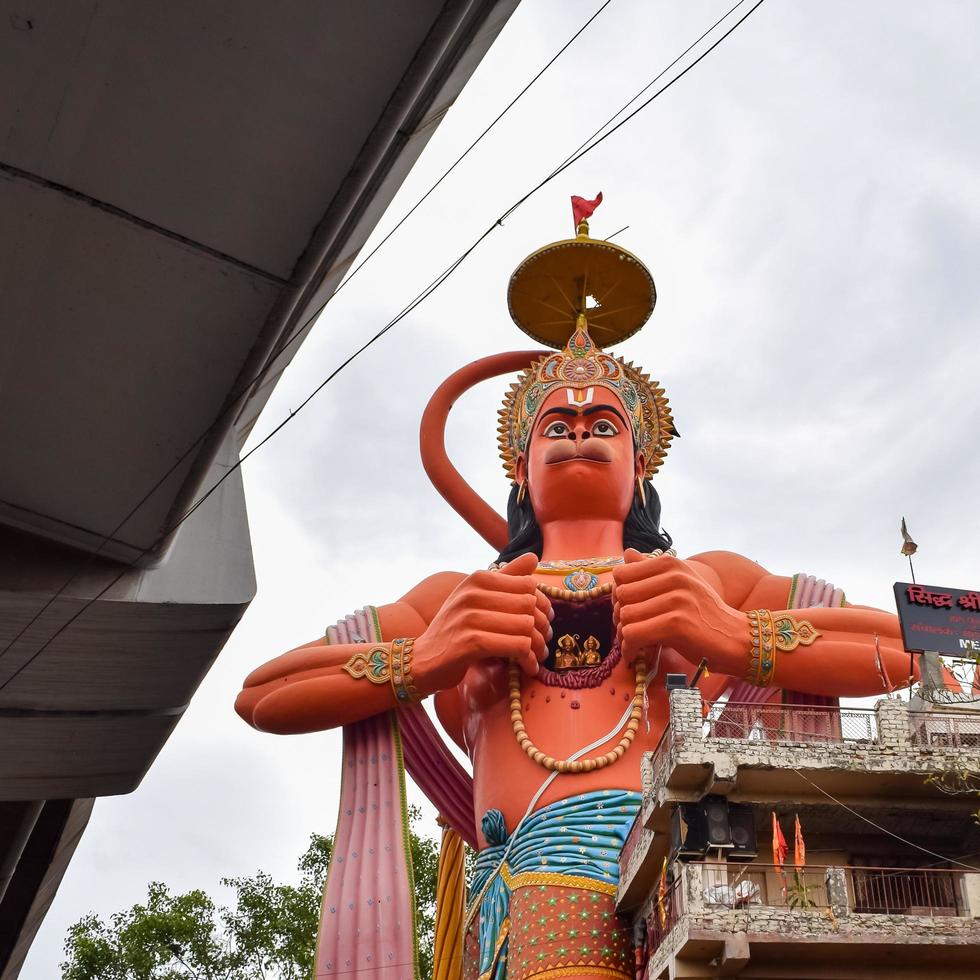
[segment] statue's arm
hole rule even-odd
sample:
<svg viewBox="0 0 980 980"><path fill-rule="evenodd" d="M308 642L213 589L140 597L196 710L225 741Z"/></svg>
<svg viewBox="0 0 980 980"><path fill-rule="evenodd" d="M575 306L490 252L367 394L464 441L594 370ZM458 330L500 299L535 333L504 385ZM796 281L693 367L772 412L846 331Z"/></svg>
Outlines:
<svg viewBox="0 0 980 980"><path fill-rule="evenodd" d="M487 657L502 657L517 660L528 673L534 673L547 654L548 609L528 573L532 561L522 561L499 573L479 572L467 577L457 573L442 573L428 578L395 603L377 609L384 642L407 636L416 639L412 663L415 685L421 697L455 686L473 661ZM374 684L365 677L352 677L344 667L353 657L381 644L330 644L317 640L265 663L248 676L234 707L244 720L257 729L286 735L338 727L393 708L396 703L391 683Z"/></svg>
<svg viewBox="0 0 980 980"><path fill-rule="evenodd" d="M247 676L234 708L246 722L258 729L283 734L322 730L340 726L387 710L395 705L391 685L375 685L353 677L343 668L357 652L370 650L375 644L329 644L321 637L264 663ZM462 573L446 572L429 577L396 602L377 608L382 637L388 640L399 637L417 637L423 633L446 598L465 577Z"/></svg>
<svg viewBox="0 0 980 980"><path fill-rule="evenodd" d="M792 585L792 577L775 575L745 557L729 552L710 552L692 559L701 572L714 573L726 601L741 612L766 608L777 616L782 613L811 623L821 635L811 646L801 646L790 652L777 654L773 684L782 688L817 695L840 696L862 696L886 693L908 684L909 656L904 649L897 615L870 607L847 604L843 607L825 608L786 609ZM743 629L740 639L745 647L726 673L745 677L748 658L747 630Z"/></svg>
<svg viewBox="0 0 980 980"><path fill-rule="evenodd" d="M709 552L685 561L667 556L650 560L634 554L614 574L616 585L616 612L625 658L648 657L660 642L675 649L693 664L704 658L712 671L750 680L750 630L747 610L763 609L808 621L821 634L812 645L777 653L771 685L815 695L842 696L868 696L893 690L908 682L909 658L902 646L897 616L867 607L787 609L791 578L773 575L750 559L728 552Z"/></svg>

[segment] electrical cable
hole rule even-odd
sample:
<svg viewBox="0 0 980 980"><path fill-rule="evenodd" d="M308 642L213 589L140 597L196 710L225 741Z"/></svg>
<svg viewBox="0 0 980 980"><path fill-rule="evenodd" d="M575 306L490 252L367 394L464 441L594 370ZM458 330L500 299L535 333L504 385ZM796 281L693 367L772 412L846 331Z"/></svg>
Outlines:
<svg viewBox="0 0 980 980"><path fill-rule="evenodd" d="M646 92L686 55L702 41L747 0L739 0L730 8L668 65L639 90L633 97L611 116L589 137L574 150L558 167L562 167L594 139L632 104Z"/></svg>
<svg viewBox="0 0 980 980"><path fill-rule="evenodd" d="M304 399L299 408L293 411L265 437L231 467L175 522L125 566L101 591L91 598L0 685L1 692L59 636L127 574L145 554L149 554L197 510L245 461L279 432L339 373L439 288L486 238L523 204L562 172L594 149L635 117L697 65L736 30L766 0L757 0L753 6L689 65L606 133L568 159L518 200L484 231L471 245L390 321L337 367ZM31 624L27 625L0 653L1 659ZM59 596L58 592L46 603L45 610ZM745 0L740 0L731 10L735 9ZM319 315L318 310L307 322ZM30 623L36 622L41 612ZM699 42L694 42L687 51Z"/></svg>
<svg viewBox="0 0 980 980"><path fill-rule="evenodd" d="M348 283L418 208L440 185L516 103L609 5L613 0L606 0L549 61L531 79L511 101L463 152L371 251L342 281L334 295Z"/></svg>
<svg viewBox="0 0 980 980"><path fill-rule="evenodd" d="M503 214L497 223L501 224L505 220L539 190L552 180L602 143L635 117L689 72L725 40L753 13L761 6L764 0L758 0L749 10L690 64L620 121L610 130L570 157ZM737 4L731 9L735 9L741 4Z"/></svg>
<svg viewBox="0 0 980 980"><path fill-rule="evenodd" d="M241 399L254 387L262 385L271 367L293 343L304 335L306 330L336 296L391 238L441 184L608 6L614 0L605 0L594 12L465 149L370 252L343 280L338 286L265 360L258 372L229 396L217 416L115 526L102 537L96 550L84 559L30 620L0 651L0 659L25 634L76 579L82 573L89 568L107 542L117 534L135 515L160 487L217 428L228 414L236 410ZM134 562L138 561L159 544L159 538L151 547L140 553ZM17 507L12 502L2 501L6 506Z"/></svg>
<svg viewBox="0 0 980 980"><path fill-rule="evenodd" d="M966 864L954 858L950 858L907 839L891 831L855 810L835 797L797 769L790 767L797 775L834 803L883 833L913 848L945 862L958 865L972 871L980 871L980 868Z"/></svg>

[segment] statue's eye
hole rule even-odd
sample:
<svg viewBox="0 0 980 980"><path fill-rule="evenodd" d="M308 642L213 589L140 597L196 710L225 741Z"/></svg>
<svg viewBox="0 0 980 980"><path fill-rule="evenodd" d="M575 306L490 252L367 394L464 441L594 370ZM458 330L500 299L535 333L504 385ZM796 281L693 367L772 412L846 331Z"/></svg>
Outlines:
<svg viewBox="0 0 980 980"><path fill-rule="evenodd" d="M563 438L567 437L570 431L566 423L559 421L555 421L548 425L543 434L546 438Z"/></svg>
<svg viewBox="0 0 980 980"><path fill-rule="evenodd" d="M591 432L593 436L600 437L611 437L617 435L619 430L613 423L607 420L598 420L592 428Z"/></svg>

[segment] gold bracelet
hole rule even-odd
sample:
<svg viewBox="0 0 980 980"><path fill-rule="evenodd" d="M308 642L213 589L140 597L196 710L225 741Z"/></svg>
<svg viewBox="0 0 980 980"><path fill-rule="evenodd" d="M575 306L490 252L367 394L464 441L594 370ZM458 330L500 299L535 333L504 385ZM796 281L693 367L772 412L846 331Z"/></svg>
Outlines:
<svg viewBox="0 0 980 980"><path fill-rule="evenodd" d="M399 638L391 642L390 673L390 681L397 703L414 702L421 700L417 691L412 674L412 659L414 642L414 638Z"/></svg>
<svg viewBox="0 0 980 980"><path fill-rule="evenodd" d="M358 651L350 658L343 668L352 678L357 679L365 678L374 684L379 685L390 683L391 679L390 649L389 645L377 645L372 647L366 652Z"/></svg>
<svg viewBox="0 0 980 980"><path fill-rule="evenodd" d="M791 652L799 647L812 645L821 635L808 620L796 620L791 616L783 614L775 617L770 610L761 609L749 611L747 615L749 621L751 641L749 670L747 680L754 685L765 687L773 683L777 652Z"/></svg>
<svg viewBox="0 0 980 980"><path fill-rule="evenodd" d="M749 611L747 615L749 621L751 641L749 670L746 680L757 686L767 686L771 683L775 667L774 629L771 613L767 610L762 609Z"/></svg>

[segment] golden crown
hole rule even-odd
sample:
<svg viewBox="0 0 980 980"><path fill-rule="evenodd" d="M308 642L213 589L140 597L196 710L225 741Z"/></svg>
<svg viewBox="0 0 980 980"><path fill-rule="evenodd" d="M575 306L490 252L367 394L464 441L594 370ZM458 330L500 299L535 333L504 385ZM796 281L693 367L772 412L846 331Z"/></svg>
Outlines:
<svg viewBox="0 0 980 980"><path fill-rule="evenodd" d="M550 391L559 386L572 389L568 398L572 404L586 404L592 399L588 389L603 387L617 394L629 414L637 450L645 455L647 478L656 474L676 433L664 389L633 365L603 351L593 339L593 334L612 344L637 332L651 315L657 297L651 273L639 259L617 245L589 237L587 220L579 221L576 238L554 243L531 254L512 274L508 291L508 307L517 325L535 339L559 350L542 356L521 373L505 397L498 430L501 455L509 478L514 482L516 461L526 450L536 414Z"/></svg>

